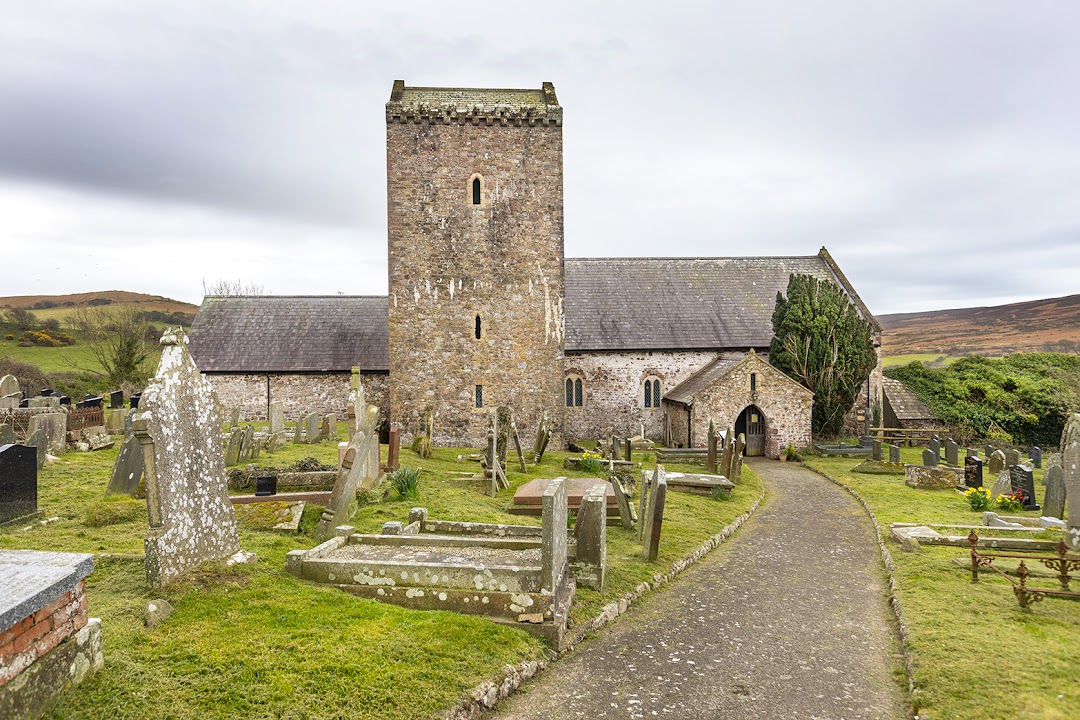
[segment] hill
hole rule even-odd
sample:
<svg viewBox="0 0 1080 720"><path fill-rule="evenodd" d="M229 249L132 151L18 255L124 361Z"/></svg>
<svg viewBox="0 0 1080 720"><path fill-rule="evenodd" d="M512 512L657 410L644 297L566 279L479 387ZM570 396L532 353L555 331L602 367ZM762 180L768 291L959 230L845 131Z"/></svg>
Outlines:
<svg viewBox="0 0 1080 720"><path fill-rule="evenodd" d="M133 306L147 313L156 322L179 322L186 327L190 325L198 308L196 305L158 296L125 291L111 290L105 291L59 295L14 296L0 297L0 309L13 308L31 310L39 320L57 319L63 324L68 316L78 307L89 306Z"/></svg>
<svg viewBox="0 0 1080 720"><path fill-rule="evenodd" d="M997 356L1018 352L1080 352L1080 294L1062 297L995 306L876 316L883 328L882 357L921 355L905 360L929 360L940 356L955 357L968 355Z"/></svg>

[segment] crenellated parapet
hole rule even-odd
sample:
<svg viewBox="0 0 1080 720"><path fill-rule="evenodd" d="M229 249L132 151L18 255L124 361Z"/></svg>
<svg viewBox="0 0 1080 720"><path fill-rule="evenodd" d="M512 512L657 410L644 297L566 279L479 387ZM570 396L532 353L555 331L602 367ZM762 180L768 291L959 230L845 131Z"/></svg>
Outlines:
<svg viewBox="0 0 1080 720"><path fill-rule="evenodd" d="M541 89L495 89L408 87L398 79L393 86L390 100L386 105L386 119L388 123L408 123L494 125L511 126L562 125L562 109L559 105L552 82L545 82Z"/></svg>

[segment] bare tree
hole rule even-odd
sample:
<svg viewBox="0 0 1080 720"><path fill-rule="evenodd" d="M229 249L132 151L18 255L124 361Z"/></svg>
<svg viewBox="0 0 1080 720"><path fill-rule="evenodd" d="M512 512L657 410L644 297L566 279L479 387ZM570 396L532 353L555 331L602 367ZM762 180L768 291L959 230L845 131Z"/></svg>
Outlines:
<svg viewBox="0 0 1080 720"><path fill-rule="evenodd" d="M256 296L270 294L264 290L263 284L253 283L245 283L238 279L234 281L232 280L219 279L210 283L203 279L203 288L204 296Z"/></svg>
<svg viewBox="0 0 1080 720"><path fill-rule="evenodd" d="M143 312L133 307L84 307L78 308L70 317L69 323L83 335L84 341L111 381L117 383L143 383L152 373L153 334Z"/></svg>

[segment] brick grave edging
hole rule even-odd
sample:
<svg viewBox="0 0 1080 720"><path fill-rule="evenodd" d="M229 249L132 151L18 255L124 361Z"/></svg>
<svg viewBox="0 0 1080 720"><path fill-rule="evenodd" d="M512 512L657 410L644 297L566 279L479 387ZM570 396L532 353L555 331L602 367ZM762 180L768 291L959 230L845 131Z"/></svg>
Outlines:
<svg viewBox="0 0 1080 720"><path fill-rule="evenodd" d="M913 660L910 648L910 636L897 592L894 574L895 566L882 534L880 525L875 514L866 501L852 488L818 469L804 465L809 470L828 480L849 493L861 504L872 522L885 569L889 587L888 601L897 621L899 637L908 685L909 713L914 716L914 694L915 690Z"/></svg>
<svg viewBox="0 0 1080 720"><path fill-rule="evenodd" d="M524 661L515 666L505 665L500 672L471 689L459 703L440 716L444 720L474 720L517 691L525 682L537 676L551 665L567 655L588 633L596 631L611 623L625 612L644 595L673 580L684 571L697 563L739 529L744 522L757 510L765 495L764 484L760 493L749 509L726 526L692 553L674 562L666 573L654 575L651 583L647 581L640 583L635 589L618 600L605 605L598 615L574 631L572 638L561 652L553 653L547 658Z"/></svg>

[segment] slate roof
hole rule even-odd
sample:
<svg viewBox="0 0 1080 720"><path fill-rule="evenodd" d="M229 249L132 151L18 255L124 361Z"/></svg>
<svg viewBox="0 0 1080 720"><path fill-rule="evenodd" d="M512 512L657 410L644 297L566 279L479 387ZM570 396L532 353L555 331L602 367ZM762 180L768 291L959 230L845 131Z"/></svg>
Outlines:
<svg viewBox="0 0 1080 720"><path fill-rule="evenodd" d="M921 420L938 419L922 401L900 381L889 377L883 377L883 390L889 404L898 420Z"/></svg>
<svg viewBox="0 0 1080 720"><path fill-rule="evenodd" d="M249 296L245 297L205 297L188 334L192 356L201 371L210 372L347 372L355 365L366 371L389 371L387 297L357 296Z"/></svg>
<svg viewBox="0 0 1080 720"><path fill-rule="evenodd" d="M814 256L784 257L685 258L624 258L566 259L565 264L565 351L570 352L613 350L659 350L769 347L772 336L772 316L777 292L786 291L790 273L806 274L842 285L867 317L877 325L849 285L836 274L831 259L824 252Z"/></svg>
<svg viewBox="0 0 1080 720"><path fill-rule="evenodd" d="M696 393L710 386L729 372L739 363L742 359L718 358L675 387L665 392L663 396L663 400L689 404Z"/></svg>

